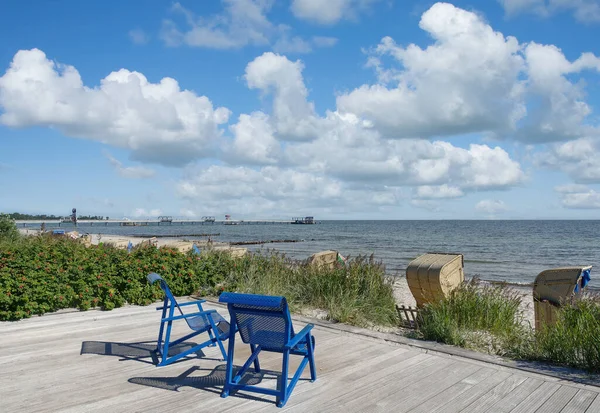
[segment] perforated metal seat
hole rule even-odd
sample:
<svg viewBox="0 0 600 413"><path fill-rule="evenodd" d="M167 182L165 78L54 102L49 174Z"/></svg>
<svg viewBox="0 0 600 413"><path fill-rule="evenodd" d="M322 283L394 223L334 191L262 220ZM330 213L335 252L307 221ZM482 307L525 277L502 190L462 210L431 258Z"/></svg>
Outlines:
<svg viewBox="0 0 600 413"><path fill-rule="evenodd" d="M314 358L315 341L311 334L312 324L307 325L297 335L294 331L287 303L285 297L230 293L222 293L219 302L227 303L233 328L230 329L227 362L226 381L221 397L227 397L233 389L238 389L276 396L277 407L283 407L287 401L307 364L310 366L311 381L316 380L316 370ZM241 378L253 362L256 373L260 371L258 356L261 351L278 352L283 354L282 372L279 385L277 390L268 389L252 385L240 384ZM250 346L252 354L237 374L233 377L233 365L236 331L239 331L242 341ZM289 355L298 355L304 357L290 382L288 376Z"/></svg>
<svg viewBox="0 0 600 413"><path fill-rule="evenodd" d="M165 295L163 306L157 308L157 310L162 310L161 320L156 350L155 349L157 366L163 366L174 362L192 353L197 352L204 347L218 345L224 360L226 358L226 354L222 341L229 337L229 323L220 315L214 310L203 311L202 304L206 300L200 300L189 302L179 304L173 295L164 279L156 273L152 273L147 276L148 281L152 284L158 282ZM209 339L178 354L168 357L169 353L169 348L205 332L209 333ZM188 326L193 332L183 337L172 342L170 341L172 325L173 321L181 320L185 320ZM182 311L181 307L193 305L197 306L198 311L194 313L186 314ZM160 355L160 361L157 360ZM176 316L176 309L178 313Z"/></svg>

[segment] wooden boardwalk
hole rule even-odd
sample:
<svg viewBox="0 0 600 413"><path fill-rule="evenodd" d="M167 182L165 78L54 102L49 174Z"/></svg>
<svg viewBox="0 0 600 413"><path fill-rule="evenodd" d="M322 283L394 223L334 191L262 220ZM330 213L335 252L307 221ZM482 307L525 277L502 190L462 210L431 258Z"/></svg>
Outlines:
<svg viewBox="0 0 600 413"><path fill-rule="evenodd" d="M216 348L207 348L201 358L195 357L164 367L152 366L148 351L157 332L159 315L152 307L125 307L108 312L91 311L48 315L12 323L0 323L0 411L7 412L246 412L281 411L304 412L511 412L600 412L600 388L459 357L434 354L406 346L325 327L315 327L318 382L300 381L284 409L275 408L273 398L239 394L221 400L219 396L224 377L224 365ZM278 354L265 353L261 357L262 375L248 375L248 383L274 387L282 359ZM235 362L240 366L249 353L241 345ZM207 306L218 309L226 317L226 311L218 306ZM304 324L295 322L297 330Z"/></svg>

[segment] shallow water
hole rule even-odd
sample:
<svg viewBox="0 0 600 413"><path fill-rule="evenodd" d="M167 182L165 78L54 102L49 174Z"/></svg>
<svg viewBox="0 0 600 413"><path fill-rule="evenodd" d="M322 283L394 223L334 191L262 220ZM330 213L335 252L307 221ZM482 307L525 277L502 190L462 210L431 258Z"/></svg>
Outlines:
<svg viewBox="0 0 600 413"><path fill-rule="evenodd" d="M453 221L323 221L316 225L288 225L284 224L250 225L228 225L216 224L146 226L132 227L79 225L77 229L82 232L138 236L166 235L177 237L183 233L188 239L201 238L192 234L220 233L212 240L223 242L294 239L304 241L295 243L276 243L248 247L252 250L277 249L294 258L303 259L315 252L328 249L338 250L344 256L375 253L375 257L384 262L388 271L394 274L404 274L407 264L416 257L427 252L453 252L465 254L465 273L468 277L477 276L485 280L524 284L532 283L539 272L549 268L576 265L600 265L600 221ZM600 288L600 275L596 278L592 269L591 287ZM63 229L71 229L63 224Z"/></svg>

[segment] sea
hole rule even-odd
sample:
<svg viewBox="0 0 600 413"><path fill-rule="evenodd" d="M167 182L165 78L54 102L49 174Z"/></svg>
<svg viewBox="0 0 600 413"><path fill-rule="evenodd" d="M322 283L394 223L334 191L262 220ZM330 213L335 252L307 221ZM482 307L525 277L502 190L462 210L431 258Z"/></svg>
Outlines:
<svg viewBox="0 0 600 413"><path fill-rule="evenodd" d="M345 257L372 254L386 266L386 271L393 275L402 276L411 260L427 252L459 253L464 255L464 270L467 278L475 277L492 282L504 282L517 285L531 285L538 273L546 269L565 266L591 265L599 269L598 277L594 277L594 269L589 287L600 290L600 221L582 220L440 220L350 221L319 221L315 225L256 224L224 225L220 223L187 224L183 225L177 223L156 225L128 227L113 225L104 226L99 222L92 226L79 223L77 230L82 233L105 234L146 237L157 236L190 239L206 239L209 233L213 241L224 242L239 242L285 240L298 242L280 242L246 246L252 251L267 252L274 249L294 259L304 259L316 252L327 250L336 250ZM62 224L61 229L70 230L72 226Z"/></svg>

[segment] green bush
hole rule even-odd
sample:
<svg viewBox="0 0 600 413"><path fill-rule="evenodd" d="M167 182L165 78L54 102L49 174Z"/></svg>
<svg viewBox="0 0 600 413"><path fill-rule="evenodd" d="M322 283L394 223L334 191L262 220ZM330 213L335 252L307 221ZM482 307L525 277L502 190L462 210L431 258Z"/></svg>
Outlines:
<svg viewBox="0 0 600 413"><path fill-rule="evenodd" d="M588 296L558 309L556 324L545 328L535 333L535 341L526 357L530 359L546 361L596 372L600 371L600 303L597 297Z"/></svg>
<svg viewBox="0 0 600 413"><path fill-rule="evenodd" d="M12 242L17 240L20 236L20 235L17 229L14 221L9 215L5 214L0 214L0 242Z"/></svg>
<svg viewBox="0 0 600 413"><path fill-rule="evenodd" d="M459 346L501 354L511 353L517 345L526 335L526 330L521 321L522 316L519 309L521 299L518 294L503 286L482 285L478 280L474 279L453 291L449 298L435 303L426 305L420 314L419 332L422 338Z"/></svg>
<svg viewBox="0 0 600 413"><path fill-rule="evenodd" d="M229 255L222 253L207 254L201 257L183 254L167 248L158 249L151 247L137 249L131 253L102 245L87 247L77 241L62 237L41 236L24 238L13 242L0 243L0 320L15 320L64 308L79 308L83 310L93 307L109 310L127 304L147 305L163 297L158 285L150 286L146 280L146 275L151 272L160 273L166 280L175 295L189 295L195 292L202 286L210 286L225 278L235 262Z"/></svg>

